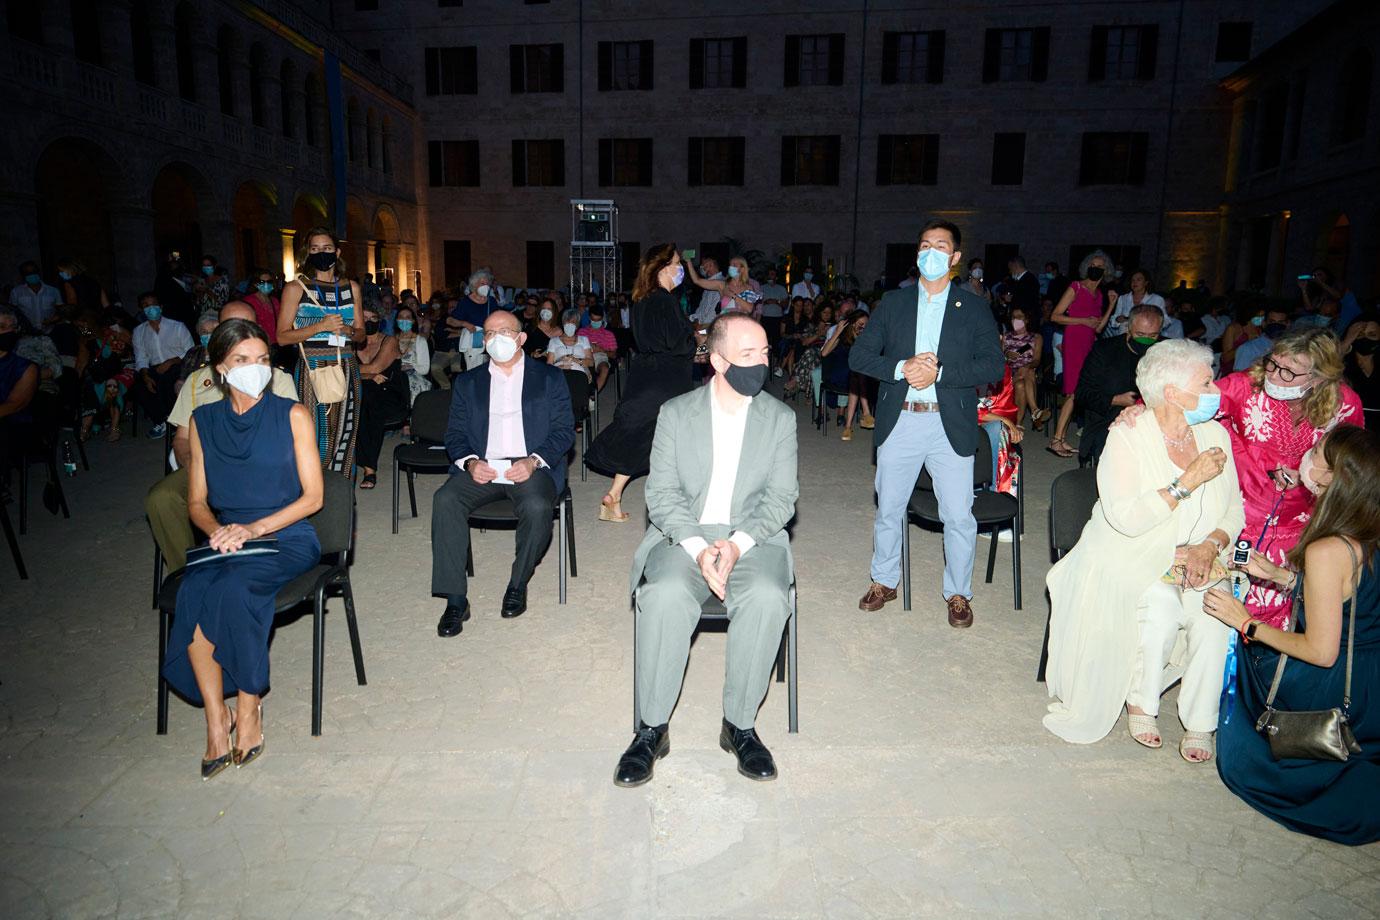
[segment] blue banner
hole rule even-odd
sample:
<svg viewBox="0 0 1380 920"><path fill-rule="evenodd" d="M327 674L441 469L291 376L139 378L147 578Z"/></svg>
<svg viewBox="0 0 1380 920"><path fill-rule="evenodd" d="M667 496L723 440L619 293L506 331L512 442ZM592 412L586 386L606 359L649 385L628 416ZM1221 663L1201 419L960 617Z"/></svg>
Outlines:
<svg viewBox="0 0 1380 920"><path fill-rule="evenodd" d="M347 160L347 144L345 115L340 60L332 51L324 50L325 84L330 128L334 210L333 214L335 235L342 240L346 236L347 186L346 164Z"/></svg>

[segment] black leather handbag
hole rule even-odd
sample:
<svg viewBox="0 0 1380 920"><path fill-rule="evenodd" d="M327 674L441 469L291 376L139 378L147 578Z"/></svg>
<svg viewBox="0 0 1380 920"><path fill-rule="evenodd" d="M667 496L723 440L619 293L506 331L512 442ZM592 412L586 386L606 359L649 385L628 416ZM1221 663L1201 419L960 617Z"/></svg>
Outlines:
<svg viewBox="0 0 1380 920"><path fill-rule="evenodd" d="M1278 761L1285 758L1340 761L1347 761L1350 755L1363 753L1349 725L1348 714L1351 698L1352 661L1358 595L1354 589L1351 600L1347 644L1344 691L1341 707L1314 711L1289 711L1277 709L1273 705L1279 688L1288 656L1281 652L1264 711L1256 723L1256 730L1265 735L1273 758ZM1348 541L1347 546L1352 557L1358 589L1360 573L1356 554ZM1301 606L1301 583L1295 593L1295 607ZM1298 620L1296 615L1291 618L1291 625Z"/></svg>

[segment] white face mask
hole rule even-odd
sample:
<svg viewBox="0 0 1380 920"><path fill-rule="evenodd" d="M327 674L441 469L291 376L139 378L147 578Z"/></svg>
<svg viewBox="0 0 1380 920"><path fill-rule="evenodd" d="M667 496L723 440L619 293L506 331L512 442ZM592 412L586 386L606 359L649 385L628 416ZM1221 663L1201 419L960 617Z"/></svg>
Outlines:
<svg viewBox="0 0 1380 920"><path fill-rule="evenodd" d="M577 331L577 326L574 324L568 323L563 325L563 331L566 337L573 337Z"/></svg>
<svg viewBox="0 0 1380 920"><path fill-rule="evenodd" d="M258 398L266 388L271 380L272 372L270 367L262 364L236 366L225 374L226 383L235 389L251 398Z"/></svg>
<svg viewBox="0 0 1380 920"><path fill-rule="evenodd" d="M971 275L974 279L981 281L984 277L984 273L983 268L979 267L972 270Z"/></svg>
<svg viewBox="0 0 1380 920"><path fill-rule="evenodd" d="M489 338L485 344L485 350L491 358L501 364L507 362L513 358L519 347L515 340L505 335L500 334Z"/></svg>
<svg viewBox="0 0 1380 920"><path fill-rule="evenodd" d="M486 298L489 296L491 289L489 285L483 284L476 289L476 293L480 296Z"/></svg>
<svg viewBox="0 0 1380 920"><path fill-rule="evenodd" d="M1299 463L1299 474L1301 483L1315 496L1320 496L1326 487L1316 481L1314 474L1315 470L1314 456L1315 448L1304 453Z"/></svg>
<svg viewBox="0 0 1380 920"><path fill-rule="evenodd" d="M1290 401L1302 398L1312 388L1307 385L1299 385L1287 387L1276 384L1266 378L1263 387L1267 395L1274 399L1282 401Z"/></svg>
<svg viewBox="0 0 1380 920"><path fill-rule="evenodd" d="M553 311L546 309L542 309L539 314L541 320L545 322L551 321L553 317Z"/></svg>

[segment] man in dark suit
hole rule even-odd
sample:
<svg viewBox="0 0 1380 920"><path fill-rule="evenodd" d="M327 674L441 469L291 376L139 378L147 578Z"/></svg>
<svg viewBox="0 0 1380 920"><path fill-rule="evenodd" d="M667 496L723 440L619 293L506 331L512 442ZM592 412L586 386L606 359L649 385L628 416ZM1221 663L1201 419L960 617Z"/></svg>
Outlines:
<svg viewBox="0 0 1380 920"><path fill-rule="evenodd" d="M948 221L932 220L921 229L917 259L921 280L915 287L888 292L850 352L850 369L880 380L876 419L877 471L875 479L878 507L875 522L871 582L858 607L874 612L896 597L902 536L907 523L907 505L922 468L929 469L944 526L945 565L943 587L950 626L961 628L972 625L971 585L977 525L972 513L974 456L982 433L977 422L977 389L1002 379L1005 366L996 325L985 301L950 283L950 275L961 259L959 229Z"/></svg>
<svg viewBox="0 0 1380 920"><path fill-rule="evenodd" d="M1039 280L1035 275L1028 271L1024 258L1018 255L1011 258L1008 263L1012 296L1009 309L1021 308L1027 317L1040 316L1040 297Z"/></svg>
<svg viewBox="0 0 1380 920"><path fill-rule="evenodd" d="M1086 359L1079 376L1075 399L1084 416L1084 427L1080 442L1080 461L1091 462L1098 460L1105 446L1109 427L1123 409L1136 404L1140 397L1136 384L1136 368L1147 349L1160 338L1164 317L1158 307L1148 303L1142 303L1131 310L1126 334L1097 341Z"/></svg>
<svg viewBox="0 0 1380 920"><path fill-rule="evenodd" d="M512 500L517 516L516 555L501 606L502 618L519 617L526 609L526 586L536 565L550 543L554 502L566 485L566 453L574 443L574 423L567 385L559 369L527 358L521 347L526 339L516 315L501 310L485 318L482 331L489 362L454 379L445 446L452 465L448 481L435 493L432 524L432 595L446 598L447 605L436 629L442 638L459 634L470 615L465 567L469 545L468 517L478 507L505 498Z"/></svg>

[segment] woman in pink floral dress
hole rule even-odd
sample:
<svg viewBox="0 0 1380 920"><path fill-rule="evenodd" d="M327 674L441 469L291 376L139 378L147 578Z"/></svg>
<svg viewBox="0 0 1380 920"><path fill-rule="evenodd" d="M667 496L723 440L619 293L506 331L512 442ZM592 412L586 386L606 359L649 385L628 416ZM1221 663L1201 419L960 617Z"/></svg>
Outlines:
<svg viewBox="0 0 1380 920"><path fill-rule="evenodd" d="M1285 565L1285 555L1295 546L1312 513L1315 497L1306 476L1300 477L1300 460L1326 432L1339 425L1363 425L1362 405L1357 394L1342 382L1343 366L1336 337L1324 329L1313 328L1287 333L1276 341L1271 352L1248 369L1220 379L1221 407L1218 419L1230 432L1235 466L1245 502L1246 527L1241 536L1277 565ZM1279 628L1289 614L1289 595L1270 583L1253 581L1245 603L1252 617Z"/></svg>

